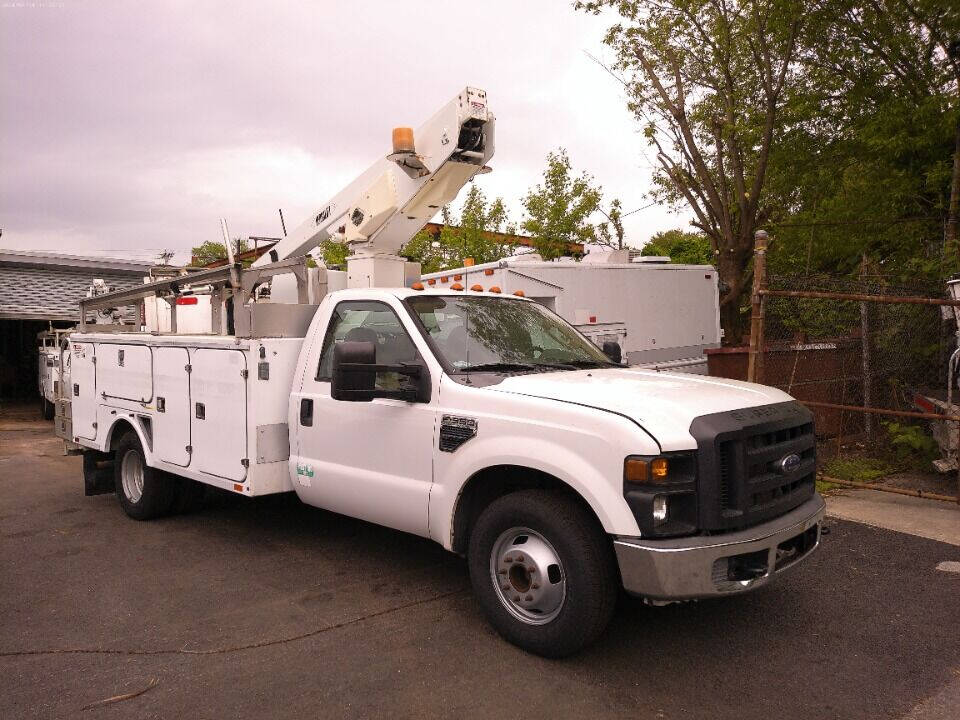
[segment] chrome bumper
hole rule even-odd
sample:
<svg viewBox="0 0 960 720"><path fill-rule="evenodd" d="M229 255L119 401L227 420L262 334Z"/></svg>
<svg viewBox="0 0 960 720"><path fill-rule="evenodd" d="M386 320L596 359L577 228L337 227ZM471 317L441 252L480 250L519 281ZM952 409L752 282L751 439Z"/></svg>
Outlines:
<svg viewBox="0 0 960 720"><path fill-rule="evenodd" d="M824 501L817 493L813 498L783 516L745 530L711 536L698 536L657 540L638 538L620 538L613 541L624 587L629 593L656 600L682 600L718 596L751 590L770 582L774 576L808 556L819 545L821 524L825 511Z"/></svg>

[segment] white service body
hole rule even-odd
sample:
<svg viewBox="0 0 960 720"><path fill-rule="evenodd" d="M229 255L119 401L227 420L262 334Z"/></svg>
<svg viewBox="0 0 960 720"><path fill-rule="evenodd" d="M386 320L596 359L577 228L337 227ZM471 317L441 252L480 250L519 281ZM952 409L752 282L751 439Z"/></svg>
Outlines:
<svg viewBox="0 0 960 720"><path fill-rule="evenodd" d="M287 470L288 446L286 418L293 372L303 339L299 338L238 339L234 337L90 333L74 337L69 346L72 368L72 432L76 443L102 451L109 450L119 420L136 430L152 466L205 483L251 496L292 490Z"/></svg>
<svg viewBox="0 0 960 720"><path fill-rule="evenodd" d="M486 291L493 285L508 294L518 292L552 310L579 329L599 347L609 341L619 343L627 364L666 370L675 369L690 373L707 374L705 350L721 346L721 336L717 271L712 266L684 265L650 261L626 262L627 252L589 253L582 262L567 258L555 261L532 260L522 255L494 262L427 274L422 279L430 288L445 289L457 282L468 289L479 283ZM602 256L604 261L590 260L591 256Z"/></svg>

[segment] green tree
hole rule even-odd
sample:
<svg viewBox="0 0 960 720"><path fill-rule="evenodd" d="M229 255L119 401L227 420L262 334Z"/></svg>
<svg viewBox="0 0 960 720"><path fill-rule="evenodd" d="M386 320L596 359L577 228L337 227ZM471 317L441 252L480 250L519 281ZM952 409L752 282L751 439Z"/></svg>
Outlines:
<svg viewBox="0 0 960 720"><path fill-rule="evenodd" d="M213 262L221 260L227 260L227 253L225 244L221 242L211 241L205 241L204 243L191 249L191 266L198 267L203 267ZM249 250L249 246L246 240L237 236L232 241L235 256L240 254Z"/></svg>
<svg viewBox="0 0 960 720"><path fill-rule="evenodd" d="M671 262L681 264L709 265L713 264L713 251L709 239L701 233L693 233L677 229L657 232L641 250L641 256L670 256Z"/></svg>
<svg viewBox="0 0 960 720"><path fill-rule="evenodd" d="M329 268L345 267L347 257L350 253L349 248L345 242L341 242L328 237L319 244L319 249L325 266Z"/></svg>
<svg viewBox="0 0 960 720"><path fill-rule="evenodd" d="M442 209L443 224L439 236L435 237L425 231L418 232L402 249L400 254L412 261L420 262L424 273L463 266L465 258L472 258L477 264L495 261L513 254L517 245L511 239L515 231L509 222L508 213L501 197L489 202L480 187L472 185L464 199L459 218L455 218L449 206Z"/></svg>
<svg viewBox="0 0 960 720"><path fill-rule="evenodd" d="M590 217L599 209L602 196L601 188L594 186L592 176L584 172L574 177L570 159L565 149L560 148L555 152L548 153L542 184L532 187L522 201L527 215L521 227L532 236L535 248L544 259L553 259L567 254L567 246L571 243L590 243L605 240L595 225L590 222ZM619 219L619 202L615 211Z"/></svg>
<svg viewBox="0 0 960 720"><path fill-rule="evenodd" d="M833 0L821 4L826 31L804 54L800 68L807 91L797 94L789 109L788 129L772 154L768 187L778 209L771 217L776 242L770 251L770 269L780 273L858 273L863 255L878 261L885 276L912 280L941 278L960 268L954 220L960 174L960 97L958 61L950 56L949 38L960 36L960 8L926 0Z"/></svg>
<svg viewBox="0 0 960 720"><path fill-rule="evenodd" d="M597 232L596 243L620 250L625 248L625 234L621 203L620 199L613 199L609 208L598 207L598 211L608 220L597 226Z"/></svg>
<svg viewBox="0 0 960 720"><path fill-rule="evenodd" d="M783 110L798 78L794 70L805 36L819 23L817 9L800 0L750 0L723 2L708 0L584 0L574 6L594 14L610 10L618 16L604 39L617 57L612 71L621 74L629 96L628 107L640 122L656 157L655 197L673 205L687 205L694 214L693 225L709 237L724 290L721 297L721 318L728 337L738 341L744 324L740 303L749 284L754 232L771 213L763 192L771 151L783 127Z"/></svg>

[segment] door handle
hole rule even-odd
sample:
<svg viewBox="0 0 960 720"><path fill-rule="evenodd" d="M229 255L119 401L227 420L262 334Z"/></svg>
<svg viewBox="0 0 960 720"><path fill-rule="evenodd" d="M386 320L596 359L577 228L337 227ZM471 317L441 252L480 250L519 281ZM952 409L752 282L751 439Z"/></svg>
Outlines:
<svg viewBox="0 0 960 720"><path fill-rule="evenodd" d="M299 420L301 425L307 427L311 427L313 418L313 399L303 398L300 402Z"/></svg>

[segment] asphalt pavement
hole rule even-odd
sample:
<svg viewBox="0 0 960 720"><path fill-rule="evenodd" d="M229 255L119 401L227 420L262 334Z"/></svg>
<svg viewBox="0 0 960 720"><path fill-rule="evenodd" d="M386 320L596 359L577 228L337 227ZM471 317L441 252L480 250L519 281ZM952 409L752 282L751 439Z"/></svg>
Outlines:
<svg viewBox="0 0 960 720"><path fill-rule="evenodd" d="M465 562L429 541L304 506L290 496L225 501L197 513L140 524L125 517L114 496L83 497L79 457L65 457L46 423L0 424L0 717L171 718L403 717L498 718L783 718L949 718L960 675L960 574L935 569L943 561L960 561L958 546L832 518L820 549L812 558L757 593L715 601L652 608L624 597L602 641L574 658L554 662L529 655L500 640L485 622L469 591Z"/></svg>

